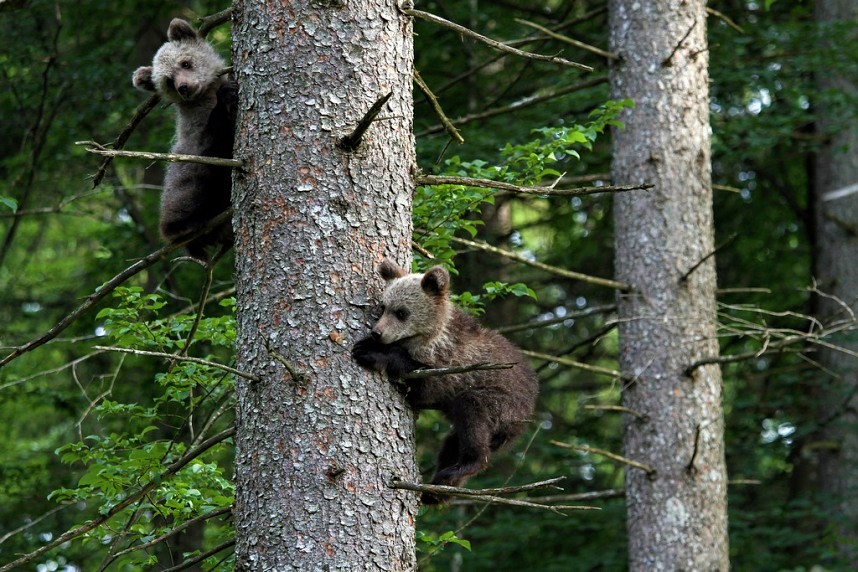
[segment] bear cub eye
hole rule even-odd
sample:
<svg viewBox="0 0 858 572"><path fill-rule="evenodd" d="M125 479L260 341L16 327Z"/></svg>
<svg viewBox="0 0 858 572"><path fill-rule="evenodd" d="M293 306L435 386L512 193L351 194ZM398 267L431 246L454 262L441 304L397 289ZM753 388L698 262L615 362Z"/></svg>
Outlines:
<svg viewBox="0 0 858 572"><path fill-rule="evenodd" d="M394 314L397 319L404 322L409 316L409 311L406 309L402 308L395 310Z"/></svg>

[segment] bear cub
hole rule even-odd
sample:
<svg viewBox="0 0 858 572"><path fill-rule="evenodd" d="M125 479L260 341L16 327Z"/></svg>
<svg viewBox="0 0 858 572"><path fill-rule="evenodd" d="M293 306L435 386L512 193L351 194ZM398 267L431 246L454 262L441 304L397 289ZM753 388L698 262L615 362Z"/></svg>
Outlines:
<svg viewBox="0 0 858 572"><path fill-rule="evenodd" d="M459 486L487 466L490 453L500 449L520 435L533 414L538 385L536 376L517 347L498 333L482 328L473 318L450 302L450 275L445 268L436 265L424 274L410 274L389 260L384 260L377 270L386 283L383 298L383 313L368 337L356 343L352 352L353 357L362 367L385 373L393 379L420 368L439 368L487 363L516 363L512 369L486 370L405 380L406 399L413 409L439 409L451 423L454 429L445 439L438 456L436 472L430 483L440 485ZM445 503L448 497L424 494L422 499L425 504Z"/></svg>
<svg viewBox="0 0 858 572"><path fill-rule="evenodd" d="M232 158L236 115L237 83L221 75L226 64L210 44L205 41L187 21L176 18L169 24L168 41L155 54L152 66L140 67L133 74L133 85L141 90L155 92L176 106L177 128L173 153L226 158ZM231 191L231 168L191 163L170 163L166 170L160 210L160 232L167 241L174 242L203 227L214 217L229 208ZM207 247L218 244L227 249L233 242L231 225L228 221L221 227L189 243L186 248L191 256L208 263Z"/></svg>

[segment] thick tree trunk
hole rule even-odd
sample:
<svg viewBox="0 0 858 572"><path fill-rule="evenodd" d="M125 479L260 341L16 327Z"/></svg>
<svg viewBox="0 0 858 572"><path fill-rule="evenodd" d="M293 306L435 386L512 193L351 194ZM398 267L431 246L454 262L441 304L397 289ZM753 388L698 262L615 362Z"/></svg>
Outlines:
<svg viewBox="0 0 858 572"><path fill-rule="evenodd" d="M236 175L233 196L236 234L237 366L260 377L258 382L239 380L237 391L236 476L236 548L237 570L411 570L414 566L414 522L418 505L415 494L388 488L391 478L418 479L413 450L413 416L402 398L389 383L359 368L350 358L351 344L368 331L369 312L380 295L380 284L373 267L386 255L404 263L410 258L412 177L415 165L412 125L412 25L392 1L255 3L236 1L233 32L233 62L240 89L236 156L246 167ZM374 102L389 91L391 98L354 153L339 149L336 142L355 128Z"/></svg>
<svg viewBox="0 0 858 572"><path fill-rule="evenodd" d="M717 356L714 260L710 257L697 267L713 250L713 231L711 186L705 1L659 2L648 0L610 0L611 49L623 58L611 71L612 98L632 98L637 106L621 118L626 128L614 132L612 173L615 184L653 183L656 187L648 192L615 195L616 277L632 286L632 291L619 295L621 370L635 378L623 390L623 405L648 416L646 423L627 418L624 436L624 455L655 468L654 475L630 467L626 472L627 522L631 570L725 570L729 568L721 374L718 365L699 366L688 376L686 369L701 358Z"/></svg>
<svg viewBox="0 0 858 572"><path fill-rule="evenodd" d="M825 323L853 319L858 310L858 235L858 191L840 197L850 186L858 184L858 129L853 116L844 124L843 114L825 117L826 109L822 106L817 110L822 116L818 130L828 137L818 153L815 171L817 248L815 273L819 289L835 298L819 297L819 318ZM825 511L837 535L841 556L854 567L858 564L858 440L858 359L845 353L820 348L819 360L825 369L820 374L821 387L820 416L822 431L820 442L828 446L819 447L819 476L823 502L832 502L834 506ZM815 3L816 20L822 25L823 37L831 37L824 32L826 24L855 22L858 17L858 0L829 0ZM822 68L818 75L820 92L835 89L855 97L858 87L846 75ZM853 352L858 351L858 343L853 333L831 341ZM836 372L834 378L825 372Z"/></svg>

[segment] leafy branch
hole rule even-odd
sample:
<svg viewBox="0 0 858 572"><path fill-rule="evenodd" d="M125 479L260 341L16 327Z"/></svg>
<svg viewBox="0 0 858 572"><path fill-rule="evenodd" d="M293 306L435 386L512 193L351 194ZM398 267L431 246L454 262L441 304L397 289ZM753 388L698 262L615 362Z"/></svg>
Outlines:
<svg viewBox="0 0 858 572"><path fill-rule="evenodd" d="M173 476L195 459L212 447L234 436L236 428L229 428L204 441L198 446L187 453L136 491L131 493L101 516L85 524L67 531L52 541L36 550L0 568L0 572L5 572L32 561L39 556L102 525L152 491L164 481Z"/></svg>

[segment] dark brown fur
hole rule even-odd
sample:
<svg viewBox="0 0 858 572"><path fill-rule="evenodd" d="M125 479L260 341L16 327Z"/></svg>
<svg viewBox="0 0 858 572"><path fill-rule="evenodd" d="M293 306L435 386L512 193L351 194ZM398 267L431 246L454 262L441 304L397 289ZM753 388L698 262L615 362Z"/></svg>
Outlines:
<svg viewBox="0 0 858 572"><path fill-rule="evenodd" d="M498 450L518 437L532 417L538 389L537 378L516 346L498 333L482 328L471 316L449 303L449 274L441 267L432 268L424 275L408 275L393 263L385 260L378 270L387 283L384 298L385 310L369 337L357 342L352 355L363 366L396 377L423 367L438 368L486 363L516 363L512 369L475 371L406 381L406 399L414 409L440 409L453 425L453 432L445 439L438 457L438 467L431 484L458 486L487 466L490 453ZM426 504L443 502L448 499L432 495L423 495Z"/></svg>
<svg viewBox="0 0 858 572"><path fill-rule="evenodd" d="M177 107L176 141L172 149L174 153L224 158L232 158L236 115L237 83L221 75L225 63L209 44L184 20L174 18L168 30L168 42L157 51L152 66L138 68L133 75L133 84L139 89L156 92ZM176 242L202 228L214 217L229 208L231 197L231 168L191 163L169 163L165 177L160 212L160 228L162 236L169 242ZM204 261L210 260L206 248L217 243L227 247L232 244L231 225L227 223L186 245L190 255Z"/></svg>

